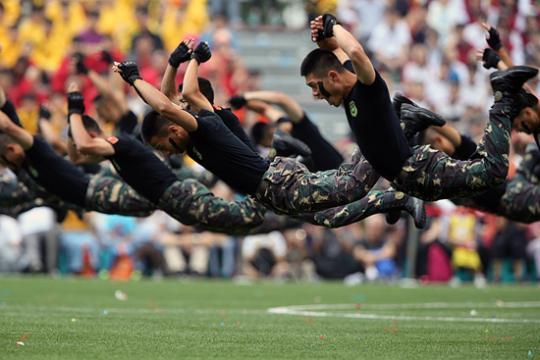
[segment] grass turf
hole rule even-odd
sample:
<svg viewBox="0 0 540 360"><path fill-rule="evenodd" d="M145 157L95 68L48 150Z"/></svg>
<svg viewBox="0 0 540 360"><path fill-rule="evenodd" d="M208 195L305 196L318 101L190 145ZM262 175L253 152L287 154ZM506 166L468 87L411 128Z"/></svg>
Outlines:
<svg viewBox="0 0 540 360"><path fill-rule="evenodd" d="M528 286L518 287L492 287L482 290L466 287L454 289L443 286L433 286L408 289L397 286L373 285L346 287L339 283L301 284L259 283L247 286L228 282L200 280L116 283L97 280L5 277L0 279L0 359L39 359L78 358L95 359L250 358L451 359L540 359L540 288ZM279 315L266 313L269 307L318 304L351 304L349 308L323 309L328 317ZM455 321L463 318L512 319L515 323L473 322ZM371 314L390 317L376 320L339 317L353 314ZM416 306L408 308L406 304L444 302L430 309ZM395 320L391 317L399 315L425 317L429 320ZM127 300L120 301L114 296L117 289L127 294ZM434 317L452 317L453 321L430 320ZM385 307L379 304L401 304L401 308L393 305ZM507 307L511 302L519 302L516 307Z"/></svg>

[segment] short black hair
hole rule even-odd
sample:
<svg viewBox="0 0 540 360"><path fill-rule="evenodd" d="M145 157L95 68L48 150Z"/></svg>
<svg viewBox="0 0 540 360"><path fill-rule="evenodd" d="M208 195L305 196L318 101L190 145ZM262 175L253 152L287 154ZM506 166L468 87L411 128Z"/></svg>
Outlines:
<svg viewBox="0 0 540 360"><path fill-rule="evenodd" d="M96 120L91 117L91 116L87 115L83 115L82 118L83 125L87 132L94 132L100 135L103 133L102 130ZM68 137L72 139L72 136L71 125L68 129Z"/></svg>
<svg viewBox="0 0 540 360"><path fill-rule="evenodd" d="M201 92L209 101L212 104L214 104L214 91L210 82L207 78L198 77L198 85ZM181 85L180 83L177 91L182 92L183 87L183 83L181 83Z"/></svg>
<svg viewBox="0 0 540 360"><path fill-rule="evenodd" d="M271 126L269 123L261 121L257 121L252 127L250 133L251 138L252 142L256 144L260 144L261 141Z"/></svg>
<svg viewBox="0 0 540 360"><path fill-rule="evenodd" d="M331 51L325 49L321 49L317 48L312 51L308 54L306 56L302 62L300 72L302 76L306 76L310 74L313 74L318 77L323 77L327 75L328 71L333 70L340 72L346 71L345 69L335 54Z"/></svg>
<svg viewBox="0 0 540 360"><path fill-rule="evenodd" d="M144 142L148 144L154 136L164 136L167 132L167 128L172 122L162 116L156 111L152 110L144 117L141 127L141 134Z"/></svg>

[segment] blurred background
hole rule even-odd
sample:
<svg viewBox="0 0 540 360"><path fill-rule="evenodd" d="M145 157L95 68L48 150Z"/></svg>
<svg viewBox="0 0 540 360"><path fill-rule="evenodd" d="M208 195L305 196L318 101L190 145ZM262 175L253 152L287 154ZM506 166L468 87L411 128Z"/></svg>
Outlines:
<svg viewBox="0 0 540 360"><path fill-rule="evenodd" d="M99 120L108 133L116 132L121 116L102 99L95 80L72 65L74 56L84 56L85 67L107 79L111 60L131 59L139 64L143 78L158 87L170 53L182 39L190 38L211 43L212 59L201 66L201 75L210 79L216 92L216 103L225 105L230 96L258 89L283 91L298 100L322 131L347 158L353 148L343 111L313 100L299 73L300 61L315 46L309 39L308 22L317 15L332 12L362 43L394 92L399 91L442 115L463 133L478 141L482 135L492 100L487 72L476 59L476 52L486 46L482 21L496 26L515 64L540 65L540 4L534 0L311 0L177 0L149 1L127 0L78 1L56 0L31 1L3 0L0 4L0 84L17 108L25 128L34 133L42 133L60 153L66 154L66 83L77 80L87 101L87 111ZM59 214L47 207L36 208L13 218L0 214L0 272L44 273L118 279L160 278L164 276L196 276L244 279L269 278L280 280L342 279L352 285L367 281L393 281L412 277L424 282L448 282L453 285L469 281L482 288L488 282L538 281L540 277L540 224L524 225L441 201L428 205L429 222L425 230L418 232L404 219L390 227L381 216L374 216L362 222L335 230L309 225L263 235L236 237L197 231L176 222L160 211L145 219L97 214ZM247 131L260 140L262 132L274 129L266 118L241 109L237 113ZM128 88L121 88L127 105L140 121L148 109ZM512 140L511 169L513 173L529 138L514 133ZM235 195L221 182L213 187L214 194L233 199ZM191 160L185 159L185 165L201 172ZM8 169L0 169L1 176L10 176ZM180 67L178 82L184 76ZM531 85L540 90L538 81Z"/></svg>

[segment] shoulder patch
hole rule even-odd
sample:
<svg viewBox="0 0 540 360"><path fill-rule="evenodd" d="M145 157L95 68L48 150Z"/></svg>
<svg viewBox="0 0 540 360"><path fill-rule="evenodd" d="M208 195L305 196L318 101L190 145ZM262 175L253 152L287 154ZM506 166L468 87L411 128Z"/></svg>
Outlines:
<svg viewBox="0 0 540 360"><path fill-rule="evenodd" d="M117 143L118 143L119 139L115 136L110 136L106 138L107 141L113 145Z"/></svg>
<svg viewBox="0 0 540 360"><path fill-rule="evenodd" d="M351 100L349 103L349 111L352 117L356 117L358 113L358 111L355 103L354 100Z"/></svg>

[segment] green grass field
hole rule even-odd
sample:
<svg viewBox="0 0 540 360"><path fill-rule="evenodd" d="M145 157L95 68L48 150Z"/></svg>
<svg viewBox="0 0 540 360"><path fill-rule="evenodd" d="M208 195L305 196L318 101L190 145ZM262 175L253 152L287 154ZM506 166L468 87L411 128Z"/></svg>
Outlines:
<svg viewBox="0 0 540 360"><path fill-rule="evenodd" d="M240 285L229 282L197 280L117 283L98 280L0 277L0 359L111 359L236 358L436 359L540 359L540 287L490 287L484 290L467 287L456 289L440 286L402 288L398 286L372 285L346 287L339 283L299 284L258 283L250 285ZM128 297L119 301L115 294L119 290Z"/></svg>

